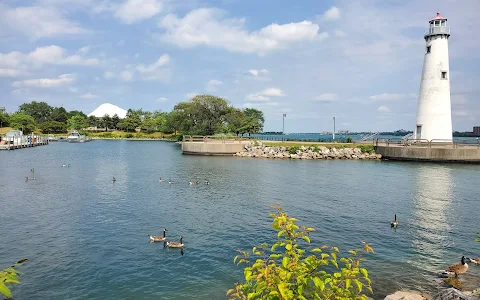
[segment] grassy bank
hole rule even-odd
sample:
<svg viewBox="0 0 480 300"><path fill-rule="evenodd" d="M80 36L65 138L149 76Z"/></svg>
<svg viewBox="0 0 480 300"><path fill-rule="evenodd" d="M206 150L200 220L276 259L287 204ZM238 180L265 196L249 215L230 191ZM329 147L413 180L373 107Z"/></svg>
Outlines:
<svg viewBox="0 0 480 300"><path fill-rule="evenodd" d="M151 133L135 132L113 131L107 132L87 132L88 136L95 138L121 139L175 139L176 141L177 136L170 134L166 134L158 132Z"/></svg>
<svg viewBox="0 0 480 300"><path fill-rule="evenodd" d="M329 149L334 148L338 149L347 148L359 148L362 152L371 153L374 149L373 144L365 144L343 143L329 143L307 142L292 142L284 141L286 142L276 141L265 141L261 143L266 146L273 147L277 146L280 147L282 146L288 148L300 148L301 146L308 147L319 147L323 146Z"/></svg>

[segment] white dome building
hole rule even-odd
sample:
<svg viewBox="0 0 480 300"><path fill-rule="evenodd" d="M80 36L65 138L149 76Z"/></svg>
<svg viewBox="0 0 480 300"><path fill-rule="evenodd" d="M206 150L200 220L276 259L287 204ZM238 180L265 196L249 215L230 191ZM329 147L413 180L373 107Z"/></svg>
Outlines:
<svg viewBox="0 0 480 300"><path fill-rule="evenodd" d="M90 116L94 116L99 118L104 116L105 115L112 117L113 117L116 113L119 118L125 118L127 113L127 110L125 110L115 105L108 103L104 103L99 106L99 107L89 114L87 115Z"/></svg>

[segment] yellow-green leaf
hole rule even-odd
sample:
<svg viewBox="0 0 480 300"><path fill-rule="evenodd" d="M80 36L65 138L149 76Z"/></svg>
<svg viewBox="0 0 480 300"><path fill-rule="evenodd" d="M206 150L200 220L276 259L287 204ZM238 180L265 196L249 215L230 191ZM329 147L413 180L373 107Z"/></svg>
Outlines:
<svg viewBox="0 0 480 300"><path fill-rule="evenodd" d="M283 298L288 299L288 294L287 283L283 282L281 284L280 282L277 286Z"/></svg>
<svg viewBox="0 0 480 300"><path fill-rule="evenodd" d="M345 282L345 288L348 289L350 288L351 284L351 280L350 279L346 279Z"/></svg>
<svg viewBox="0 0 480 300"><path fill-rule="evenodd" d="M282 262L282 266L285 268L287 268L288 264L290 260L289 258L285 256L284 258L283 256Z"/></svg>
<svg viewBox="0 0 480 300"><path fill-rule="evenodd" d="M319 288L322 292L325 288L325 284L320 278L316 277L313 278L313 279L315 286Z"/></svg>
<svg viewBox="0 0 480 300"><path fill-rule="evenodd" d="M313 252L321 252L323 251L319 248L316 248L311 251Z"/></svg>
<svg viewBox="0 0 480 300"><path fill-rule="evenodd" d="M355 281L357 288L358 293L360 293L363 289L363 283L359 280L358 279L356 280Z"/></svg>
<svg viewBox="0 0 480 300"><path fill-rule="evenodd" d="M248 299L255 299L256 293L254 292L250 292L252 293L248 293Z"/></svg>
<svg viewBox="0 0 480 300"><path fill-rule="evenodd" d="M3 282L0 282L0 293L7 297L12 297L11 291L9 289Z"/></svg>
<svg viewBox="0 0 480 300"><path fill-rule="evenodd" d="M304 236L302 237L306 242L310 243L310 238L308 236Z"/></svg>
<svg viewBox="0 0 480 300"><path fill-rule="evenodd" d="M290 244L286 244L285 246L286 250L290 251L292 249L292 245Z"/></svg>
<svg viewBox="0 0 480 300"><path fill-rule="evenodd" d="M362 274L365 278L368 278L368 272L365 268L361 268L360 270Z"/></svg>

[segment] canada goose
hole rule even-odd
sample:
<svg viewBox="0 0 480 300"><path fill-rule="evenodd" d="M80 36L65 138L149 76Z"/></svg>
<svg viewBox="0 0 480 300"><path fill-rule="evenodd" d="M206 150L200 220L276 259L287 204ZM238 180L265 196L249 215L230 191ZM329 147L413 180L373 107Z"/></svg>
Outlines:
<svg viewBox="0 0 480 300"><path fill-rule="evenodd" d="M162 178L163 177L160 177L159 182L164 182L166 180L162 179Z"/></svg>
<svg viewBox="0 0 480 300"><path fill-rule="evenodd" d="M396 216L396 215L395 213L394 219L391 223L391 227L396 228L398 226L398 222Z"/></svg>
<svg viewBox="0 0 480 300"><path fill-rule="evenodd" d="M205 180L205 184L208 185L209 185L209 181L207 180Z"/></svg>
<svg viewBox="0 0 480 300"><path fill-rule="evenodd" d="M183 243L183 236L180 237L180 242L168 242L167 241L166 246L173 248L183 248L184 244Z"/></svg>
<svg viewBox="0 0 480 300"><path fill-rule="evenodd" d="M116 180L116 178L114 176L112 180L114 183Z"/></svg>
<svg viewBox="0 0 480 300"><path fill-rule="evenodd" d="M168 230L164 229L163 232L163 237L161 236L155 236L149 235L150 241L151 242L161 242L166 240L166 231Z"/></svg>
<svg viewBox="0 0 480 300"><path fill-rule="evenodd" d="M459 274L461 274L466 273L468 269L468 265L465 260L466 260L466 256L462 256L460 264L455 264L448 267L443 273L443 274L450 275L455 275L456 278Z"/></svg>
<svg viewBox="0 0 480 300"><path fill-rule="evenodd" d="M199 182L197 181L189 181L190 186L191 185L196 184Z"/></svg>
<svg viewBox="0 0 480 300"><path fill-rule="evenodd" d="M34 173L34 168L32 168L31 167L30 172Z"/></svg>
<svg viewBox="0 0 480 300"><path fill-rule="evenodd" d="M474 259L470 258L470 260L471 262L477 265L480 265L480 257Z"/></svg>
<svg viewBox="0 0 480 300"><path fill-rule="evenodd" d="M168 182L169 184L173 184L174 183L170 178Z"/></svg>

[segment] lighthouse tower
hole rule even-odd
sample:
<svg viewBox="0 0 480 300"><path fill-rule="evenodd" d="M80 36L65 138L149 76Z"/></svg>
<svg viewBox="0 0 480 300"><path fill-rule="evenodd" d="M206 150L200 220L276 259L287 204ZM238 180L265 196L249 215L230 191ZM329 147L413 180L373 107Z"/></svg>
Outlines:
<svg viewBox="0 0 480 300"><path fill-rule="evenodd" d="M424 36L426 43L423 68L420 87L415 129L414 134L416 139L437 140L452 141L452 124L451 113L449 59L448 46L448 41L450 34L450 29L447 25L447 19L441 16L438 12L436 17L429 21L429 26Z"/></svg>

